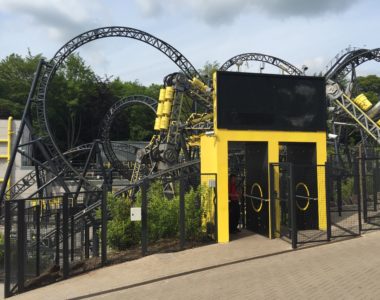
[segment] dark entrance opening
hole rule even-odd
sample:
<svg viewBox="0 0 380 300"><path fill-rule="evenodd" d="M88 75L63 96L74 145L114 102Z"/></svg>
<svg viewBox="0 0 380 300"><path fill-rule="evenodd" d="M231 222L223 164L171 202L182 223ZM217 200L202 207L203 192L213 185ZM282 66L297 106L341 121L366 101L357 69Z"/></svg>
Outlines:
<svg viewBox="0 0 380 300"><path fill-rule="evenodd" d="M228 146L229 152L229 174L235 174L237 179L237 187L240 193L240 220L239 224L240 228L269 237L269 206L268 175L268 143L264 142L229 142Z"/></svg>

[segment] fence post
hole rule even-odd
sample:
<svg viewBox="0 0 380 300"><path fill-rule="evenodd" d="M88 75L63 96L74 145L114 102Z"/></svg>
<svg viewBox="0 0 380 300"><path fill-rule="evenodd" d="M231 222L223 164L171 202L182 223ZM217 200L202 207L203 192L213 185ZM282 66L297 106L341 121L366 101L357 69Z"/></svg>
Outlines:
<svg viewBox="0 0 380 300"><path fill-rule="evenodd" d="M108 189L106 184L104 184L103 187L102 197L101 204L102 230L101 231L101 260L103 266L107 263L107 201Z"/></svg>
<svg viewBox="0 0 380 300"><path fill-rule="evenodd" d="M59 211L57 211L56 216L56 229L55 236L56 250L55 263L58 267L59 266L60 258L59 240L60 222L60 215Z"/></svg>
<svg viewBox="0 0 380 300"><path fill-rule="evenodd" d="M179 219L180 239L180 249L183 249L185 245L186 232L185 231L185 179L181 176L180 180L179 203Z"/></svg>
<svg viewBox="0 0 380 300"><path fill-rule="evenodd" d="M70 219L70 232L71 230L70 237L71 241L70 242L71 261L74 261L75 247L75 223L74 216L75 212L74 207L75 203L75 199L73 199L73 207L71 207L70 212L71 210Z"/></svg>
<svg viewBox="0 0 380 300"><path fill-rule="evenodd" d="M141 240L142 254L143 256L147 254L147 242L148 238L147 229L147 182L144 180L141 186L142 205L141 210L141 236Z"/></svg>
<svg viewBox="0 0 380 300"><path fill-rule="evenodd" d="M297 243L298 243L297 239L298 235L297 230L296 209L294 193L294 182L293 169L293 165L291 162L289 165L289 196L290 206L289 204L290 209L291 227L291 231L292 247L293 249L297 248Z"/></svg>
<svg viewBox="0 0 380 300"><path fill-rule="evenodd" d="M331 215L330 206L332 194L333 185L332 176L332 170L331 166L329 162L327 162L325 167L325 171L326 199L326 216L327 236L327 241L331 241ZM341 213L341 206L340 208L340 212L339 216Z"/></svg>
<svg viewBox="0 0 380 300"><path fill-rule="evenodd" d="M41 206L37 204L35 212L36 216L36 276L39 276L40 274L40 222L41 210Z"/></svg>
<svg viewBox="0 0 380 300"><path fill-rule="evenodd" d="M21 200L17 202L17 214L18 212L17 223L18 227L17 232L17 262L18 266L17 279L18 292L24 292L25 272L25 217L25 201Z"/></svg>
<svg viewBox="0 0 380 300"><path fill-rule="evenodd" d="M377 157L375 157L375 169L373 172L373 191L374 207L374 211L377 211L377 202L378 182L379 162Z"/></svg>
<svg viewBox="0 0 380 300"><path fill-rule="evenodd" d="M99 257L99 240L98 231L98 226L94 221L93 226L93 256Z"/></svg>
<svg viewBox="0 0 380 300"><path fill-rule="evenodd" d="M85 258L88 259L89 257L89 227L87 223L85 221L84 226L84 232L85 248Z"/></svg>
<svg viewBox="0 0 380 300"><path fill-rule="evenodd" d="M361 210L361 194L360 187L359 168L359 161L356 157L354 160L354 189L357 196L358 215L359 229L359 236L361 233L362 229Z"/></svg>
<svg viewBox="0 0 380 300"><path fill-rule="evenodd" d="M365 223L368 223L368 209L367 200L368 200L366 180L366 162L365 157L362 157L361 160L361 170L360 174L361 178L362 194L363 210L363 218Z"/></svg>
<svg viewBox="0 0 380 300"><path fill-rule="evenodd" d="M339 171L339 174L337 176L337 196L338 214L340 216L342 216L342 186L341 175Z"/></svg>
<svg viewBox="0 0 380 300"><path fill-rule="evenodd" d="M62 212L63 216L62 225L62 234L63 240L62 238L63 246L63 278L67 278L69 274L69 259L68 238L69 217L69 211L68 194L65 193L63 196L63 201Z"/></svg>
<svg viewBox="0 0 380 300"><path fill-rule="evenodd" d="M275 191L274 184L275 186L274 179L274 167L273 163L270 163L269 168L270 168L269 172L270 184L270 203L269 201L270 209L270 217L271 221L270 228L271 228L270 235L271 239L275 238L275 229L276 225L275 212Z"/></svg>
<svg viewBox="0 0 380 300"><path fill-rule="evenodd" d="M4 201L5 208L4 215L5 213L4 220L5 218L4 225L4 270L5 274L4 283L4 298L10 297L11 295L10 287L11 283L11 238L10 236L12 223L11 208L11 203L8 199Z"/></svg>

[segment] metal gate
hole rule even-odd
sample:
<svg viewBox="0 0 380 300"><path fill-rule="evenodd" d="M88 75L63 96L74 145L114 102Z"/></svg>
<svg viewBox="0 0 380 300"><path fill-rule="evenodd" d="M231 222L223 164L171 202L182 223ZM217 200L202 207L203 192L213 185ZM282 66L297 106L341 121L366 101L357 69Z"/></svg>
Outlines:
<svg viewBox="0 0 380 300"><path fill-rule="evenodd" d="M291 221L295 219L293 206L295 201L292 201L294 192L294 185L292 172L293 172L291 163L276 163L278 164L270 163L270 190L271 212L271 233L272 237L286 238L292 241L293 248L295 248L297 241L295 237L297 236L291 233L296 232L296 223Z"/></svg>
<svg viewBox="0 0 380 300"><path fill-rule="evenodd" d="M270 163L270 189L271 237L279 237L291 242L293 249L299 244L318 242L323 242L329 240L328 223L325 230L320 229L318 210L319 203L318 190L319 185L325 187L325 166L311 165L298 165L287 163ZM326 216L329 215L326 204Z"/></svg>

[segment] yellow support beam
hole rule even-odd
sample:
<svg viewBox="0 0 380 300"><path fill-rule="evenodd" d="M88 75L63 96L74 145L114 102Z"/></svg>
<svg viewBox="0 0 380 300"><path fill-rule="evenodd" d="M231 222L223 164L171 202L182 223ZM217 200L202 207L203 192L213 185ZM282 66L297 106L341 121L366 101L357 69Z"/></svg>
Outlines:
<svg viewBox="0 0 380 300"><path fill-rule="evenodd" d="M10 159L11 155L12 141L12 136L14 133L12 129L13 116L12 118L11 116L8 118L7 139L0 139L0 143L6 143L6 145L7 149L6 154L2 154L0 155L0 159L5 159L7 160L7 164L9 164ZM9 191L11 184L11 179L10 177L7 183L7 188ZM0 183L2 183L4 182L4 178L0 178Z"/></svg>

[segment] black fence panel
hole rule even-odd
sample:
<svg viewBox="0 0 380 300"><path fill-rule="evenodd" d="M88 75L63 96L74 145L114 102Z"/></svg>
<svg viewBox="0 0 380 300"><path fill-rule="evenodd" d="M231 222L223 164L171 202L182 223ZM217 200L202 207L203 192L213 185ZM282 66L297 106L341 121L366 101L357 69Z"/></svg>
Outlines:
<svg viewBox="0 0 380 300"><path fill-rule="evenodd" d="M5 206L5 215L4 219L5 229L5 273L4 296L8 297L23 291L48 284L77 273L83 264L85 245L82 238L84 231L84 219L88 227L94 227L99 228L95 209L89 209L87 213L83 210L84 200L90 197L94 203L86 203L91 207L98 207L97 202L101 203L103 195L101 192L84 192L74 202L74 194L68 193L58 197L49 197L41 199L24 199L8 201ZM89 256L95 256L94 250L90 252L93 252Z"/></svg>
<svg viewBox="0 0 380 300"><path fill-rule="evenodd" d="M362 231L375 230L380 230L380 209L378 201L378 194L380 183L380 178L379 174L380 170L380 158L376 156L372 156L371 154L377 154L367 151L367 154L363 153L359 160L360 187L361 196L362 202Z"/></svg>
<svg viewBox="0 0 380 300"><path fill-rule="evenodd" d="M330 212L331 226L331 238L340 238L360 235L361 217L360 189L359 186L360 182L359 169L359 161L355 158L351 165L343 165L332 160L330 163L328 186L330 193L328 199Z"/></svg>
<svg viewBox="0 0 380 300"><path fill-rule="evenodd" d="M294 248L302 244L320 242L327 242L330 238L329 223L327 202L324 194L320 195L318 193L319 188L325 189L326 183L326 166L322 165L303 165L288 163L278 163L276 164L270 164L270 185L271 189L270 194L271 207L272 233L272 237L280 237L290 242ZM326 220L323 220L326 225L319 221L319 211L325 211ZM323 205L322 209L318 205Z"/></svg>

